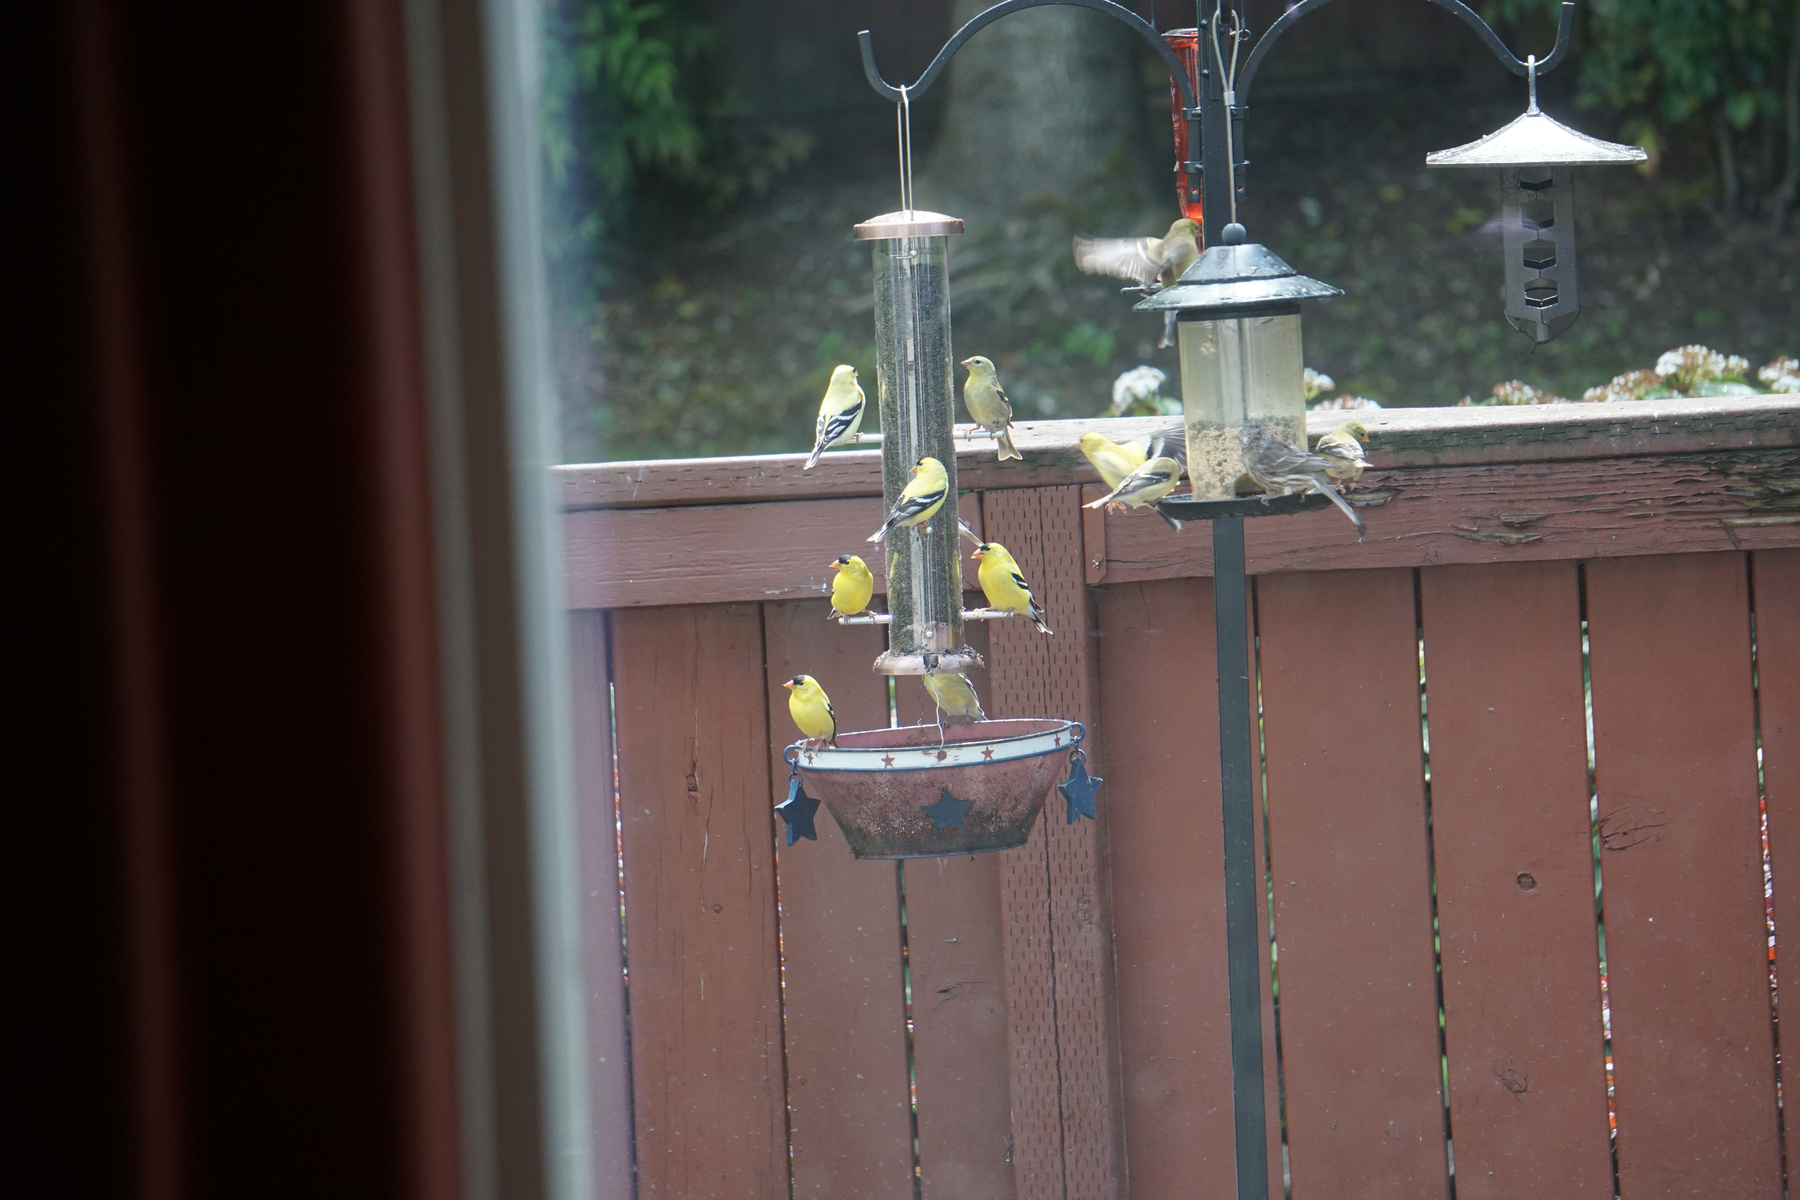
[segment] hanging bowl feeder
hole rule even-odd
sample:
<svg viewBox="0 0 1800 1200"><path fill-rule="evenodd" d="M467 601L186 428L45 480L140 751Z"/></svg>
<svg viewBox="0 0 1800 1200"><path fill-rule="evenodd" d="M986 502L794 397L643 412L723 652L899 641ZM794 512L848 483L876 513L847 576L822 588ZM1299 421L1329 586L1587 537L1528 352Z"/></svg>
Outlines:
<svg viewBox="0 0 1800 1200"><path fill-rule="evenodd" d="M836 746L791 745L784 755L791 765L789 800L781 814L789 820L789 844L808 833L812 811L806 800L814 797L830 811L857 858L900 859L970 854L1023 846L1050 791L1060 784L1069 803L1068 820L1092 814L1091 788L1080 743L1086 733L1079 723L1055 719L1014 719L939 727L928 725L840 734ZM795 819L804 809L807 825L797 828Z"/></svg>

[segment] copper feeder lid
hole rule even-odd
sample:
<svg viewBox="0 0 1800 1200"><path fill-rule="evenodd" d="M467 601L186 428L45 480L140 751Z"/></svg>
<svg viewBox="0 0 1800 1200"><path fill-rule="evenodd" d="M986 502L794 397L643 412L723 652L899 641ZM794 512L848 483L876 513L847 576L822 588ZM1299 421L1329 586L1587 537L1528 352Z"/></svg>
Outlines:
<svg viewBox="0 0 1800 1200"><path fill-rule="evenodd" d="M920 210L903 210L876 216L853 227L856 240L883 240L954 235L963 234L965 226L962 219L935 212Z"/></svg>

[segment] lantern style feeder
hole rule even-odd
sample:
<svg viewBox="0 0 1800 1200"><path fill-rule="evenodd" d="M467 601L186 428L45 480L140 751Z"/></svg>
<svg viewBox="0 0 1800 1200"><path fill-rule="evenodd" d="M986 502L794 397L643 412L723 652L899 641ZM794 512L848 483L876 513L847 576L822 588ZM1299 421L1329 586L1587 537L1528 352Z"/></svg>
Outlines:
<svg viewBox="0 0 1800 1200"><path fill-rule="evenodd" d="M1572 167L1576 166L1641 164L1648 159L1644 148L1595 139L1565 126L1540 110L1537 103L1537 63L1534 55L1527 59L1529 98L1527 111L1503 128L1462 146L1427 154L1427 168L1499 168L1507 321L1539 345L1567 330L1579 316Z"/></svg>
<svg viewBox="0 0 1800 1200"><path fill-rule="evenodd" d="M1263 245L1248 242L1242 224L1226 224L1218 244L1209 247L1178 281L1134 305L1136 311L1177 312L1181 389L1192 500L1200 501L1235 500L1242 459L1241 429L1259 425L1291 445L1306 446L1306 414L1302 379L1301 302L1341 295L1342 290L1302 275ZM1178 501L1169 513L1198 514Z"/></svg>

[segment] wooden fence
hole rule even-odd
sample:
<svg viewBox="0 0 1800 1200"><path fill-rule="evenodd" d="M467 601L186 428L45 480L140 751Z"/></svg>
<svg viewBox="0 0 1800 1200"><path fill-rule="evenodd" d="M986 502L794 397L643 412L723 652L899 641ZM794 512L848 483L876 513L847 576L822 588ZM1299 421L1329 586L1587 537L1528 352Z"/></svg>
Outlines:
<svg viewBox="0 0 1800 1200"><path fill-rule="evenodd" d="M1770 935L1800 916L1800 403L1768 400L1371 413L1373 469L1361 482L1365 545L1336 511L1247 522L1278 988L1263 987L1271 1177L1295 1198L1782 1197L1786 1177ZM1071 446L1085 422L1023 428L1023 464L963 456L964 518L1013 550L1057 631L1047 639L1017 620L972 629L990 664L974 678L992 716L1070 716L1088 723L1102 819L1068 826L1052 805L1024 849L945 861L857 862L822 811L817 842L786 848L770 806L785 794L786 679L803 670L826 684L845 729L915 722L925 710L919 682L870 673L884 633L825 621L826 563L860 544L881 517L876 452L837 453L807 474L796 456L562 468L589 870L596 1088L631 1094L639 1197L1152 1198L1234 1196L1209 530L1081 509L1094 479ZM1798 954L1780 958L1780 982L1795 988Z"/></svg>

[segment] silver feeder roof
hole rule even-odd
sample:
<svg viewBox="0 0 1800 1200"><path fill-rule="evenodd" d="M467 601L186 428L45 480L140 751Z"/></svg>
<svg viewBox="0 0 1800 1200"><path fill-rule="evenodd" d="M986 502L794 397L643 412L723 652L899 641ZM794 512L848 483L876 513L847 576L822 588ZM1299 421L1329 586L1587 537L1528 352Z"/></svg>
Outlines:
<svg viewBox="0 0 1800 1200"><path fill-rule="evenodd" d="M1647 152L1641 147L1609 142L1580 133L1557 121L1533 106L1508 125L1473 142L1450 149L1429 153L1425 158L1427 167L1491 167L1605 165L1637 164L1647 161Z"/></svg>
<svg viewBox="0 0 1800 1200"><path fill-rule="evenodd" d="M1242 243L1242 226L1228 226L1223 241L1229 243L1235 233L1237 243L1211 245L1174 284L1162 289L1134 305L1134 311L1198 310L1219 311L1343 295L1343 290L1302 275L1262 244Z"/></svg>
<svg viewBox="0 0 1800 1200"><path fill-rule="evenodd" d="M959 235L964 232L965 224L961 218L924 210L902 210L873 217L853 227L854 237L858 240L890 240L894 239Z"/></svg>

